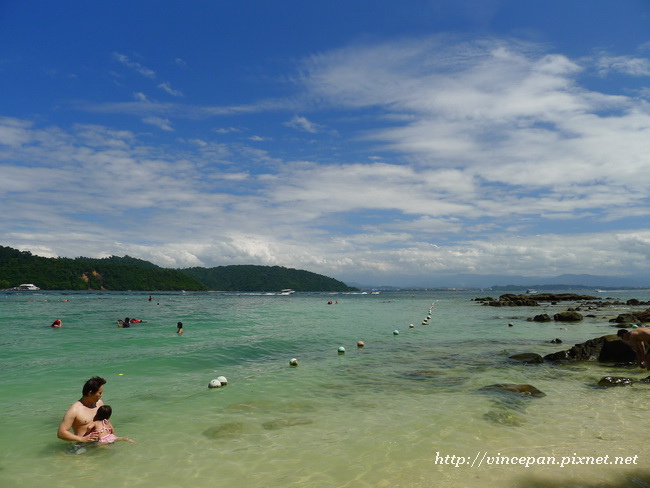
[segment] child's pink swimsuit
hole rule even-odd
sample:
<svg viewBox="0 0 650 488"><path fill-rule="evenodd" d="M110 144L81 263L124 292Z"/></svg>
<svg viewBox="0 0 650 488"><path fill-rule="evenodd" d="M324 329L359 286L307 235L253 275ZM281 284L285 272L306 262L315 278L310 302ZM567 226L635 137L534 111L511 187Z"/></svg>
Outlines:
<svg viewBox="0 0 650 488"><path fill-rule="evenodd" d="M118 437L112 433L109 432L108 434L101 436L98 440L99 443L111 443L116 441ZM110 431L110 427L107 426L108 422L105 418L102 422L104 427L98 431L101 433L102 432Z"/></svg>

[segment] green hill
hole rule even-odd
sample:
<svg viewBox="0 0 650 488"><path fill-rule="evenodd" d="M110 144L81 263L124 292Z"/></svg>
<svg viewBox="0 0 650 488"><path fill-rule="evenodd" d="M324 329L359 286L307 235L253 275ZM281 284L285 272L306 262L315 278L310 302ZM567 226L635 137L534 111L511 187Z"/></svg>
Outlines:
<svg viewBox="0 0 650 488"><path fill-rule="evenodd" d="M120 257L115 256L99 259L81 257L73 258L44 258L8 247L0 246L0 289L12 288L24 283L32 283L44 290L176 291L180 290L195 291L213 290L224 291L277 291L288 288L298 291L347 291L356 290L335 279L311 272L275 266L236 265L211 268L166 269L149 262L128 256Z"/></svg>
<svg viewBox="0 0 650 488"><path fill-rule="evenodd" d="M66 258L49 258L41 257L7 247L0 246L0 288L11 288L23 283L32 283L44 290L112 290L161 291L186 290L191 291L206 290L205 286L178 270L161 268L151 263L126 256L122 258L116 257L97 259L79 257L74 259Z"/></svg>
<svg viewBox="0 0 650 488"><path fill-rule="evenodd" d="M210 290L229 291L277 291L288 288L299 292L316 291L352 291L357 289L349 286L338 280L322 275L307 271L275 266L243 265L232 265L210 268L195 267L179 270L206 285Z"/></svg>

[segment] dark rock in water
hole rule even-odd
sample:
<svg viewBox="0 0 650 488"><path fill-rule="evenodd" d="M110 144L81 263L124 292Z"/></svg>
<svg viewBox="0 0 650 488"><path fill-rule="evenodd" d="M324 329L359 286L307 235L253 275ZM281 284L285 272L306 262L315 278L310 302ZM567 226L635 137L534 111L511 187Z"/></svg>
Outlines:
<svg viewBox="0 0 650 488"><path fill-rule="evenodd" d="M549 322L552 320L550 316L548 314L544 313L545 314L541 314L534 316L533 321L536 322Z"/></svg>
<svg viewBox="0 0 650 488"><path fill-rule="evenodd" d="M629 378L623 377L619 377L607 376L603 378L598 382L598 386L604 387L623 386L627 386L633 384L634 380Z"/></svg>
<svg viewBox="0 0 650 488"><path fill-rule="evenodd" d="M639 381L642 383L650 383L650 376L648 376L648 377L641 380Z"/></svg>
<svg viewBox="0 0 650 488"><path fill-rule="evenodd" d="M491 391L505 393L510 393L522 396L543 397L547 395L535 387L531 385L525 384L495 384L483 387L478 391Z"/></svg>
<svg viewBox="0 0 650 488"><path fill-rule="evenodd" d="M292 418L288 419L277 419L266 422L262 424L262 427L267 430L273 430L300 425L305 425L313 423L313 420L305 418Z"/></svg>
<svg viewBox="0 0 650 488"><path fill-rule="evenodd" d="M640 322L638 318L633 314L629 313L622 313L624 314L619 314L616 318L611 320L611 322L614 322L620 324L633 324L638 323Z"/></svg>
<svg viewBox="0 0 650 488"><path fill-rule="evenodd" d="M555 344L561 344L562 342L562 340L558 338L551 340L550 343Z"/></svg>
<svg viewBox="0 0 650 488"><path fill-rule="evenodd" d="M528 294L521 295L511 294L501 295L497 301L490 297L478 298L475 301L481 301L484 305L501 307L502 306L538 306L540 302L547 302L556 303L562 301L571 301L596 300L597 297L586 295L581 295L569 293L564 294L546 293L532 295Z"/></svg>
<svg viewBox="0 0 650 488"><path fill-rule="evenodd" d="M634 361L636 358L634 351L623 341L616 335L606 335L578 344L567 350L549 354L542 358L546 361L589 361L610 362L625 362Z"/></svg>
<svg viewBox="0 0 650 488"><path fill-rule="evenodd" d="M521 426L524 422L522 416L515 412L504 410L493 410L486 412L483 416L485 419L495 423L507 426L511 426L516 427Z"/></svg>
<svg viewBox="0 0 650 488"><path fill-rule="evenodd" d="M234 438L239 437L243 433L244 425L243 423L233 422L218 425L207 429L202 434L211 439Z"/></svg>
<svg viewBox="0 0 650 488"><path fill-rule="evenodd" d="M527 364L538 364L543 362L543 358L539 354L533 353L520 353L522 354L517 354L509 356L509 359Z"/></svg>
<svg viewBox="0 0 650 488"><path fill-rule="evenodd" d="M577 322L583 320L583 316L579 312L573 311L567 311L563 312L556 313L553 317L555 321L570 322Z"/></svg>

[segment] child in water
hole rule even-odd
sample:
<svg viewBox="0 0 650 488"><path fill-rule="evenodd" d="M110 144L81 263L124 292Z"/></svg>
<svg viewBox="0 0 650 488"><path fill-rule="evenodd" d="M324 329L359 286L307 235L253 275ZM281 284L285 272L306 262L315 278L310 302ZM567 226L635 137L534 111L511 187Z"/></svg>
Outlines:
<svg viewBox="0 0 650 488"><path fill-rule="evenodd" d="M118 437L115 435L113 427L109 420L112 414L112 408L108 405L101 405L98 409L92 423L89 427L87 433L95 432L99 432L100 436L98 440L98 444L105 444L112 443L119 440L134 443L136 442L126 437Z"/></svg>

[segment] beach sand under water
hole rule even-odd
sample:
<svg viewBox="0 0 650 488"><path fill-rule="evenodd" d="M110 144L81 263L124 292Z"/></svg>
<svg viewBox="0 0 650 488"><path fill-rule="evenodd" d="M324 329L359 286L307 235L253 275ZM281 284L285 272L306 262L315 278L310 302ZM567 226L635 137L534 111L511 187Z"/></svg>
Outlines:
<svg viewBox="0 0 650 488"><path fill-rule="evenodd" d="M606 374L644 379L648 375L638 368L623 369L597 363L524 365L507 360L513 353L532 352L544 355L616 330L607 320L630 307L603 308L579 323L533 323L526 318L567 309L567 304L502 308L484 307L471 299L497 292L385 292L379 295L335 294L297 294L290 296L212 293L168 293L162 294L118 293L25 292L0 294L0 484L1 488L102 486L107 487L374 487L650 487L645 431L650 385L639 383L624 388L596 388L597 381ZM57 426L69 405L80 397L82 384L94 374L106 378L104 402L113 406L112 422L118 435L133 438L137 444L122 442L103 448L90 446L81 454L70 453L71 444L56 439ZM480 390L486 386L501 383L532 384L546 395L525 397ZM648 291L608 292L615 300L650 299ZM146 321L126 329L117 328L116 320L128 316ZM226 388L208 389L209 381L222 375L229 379ZM56 317L64 321L60 330L49 327ZM175 334L178 320L184 322L184 335ZM433 304L429 325L421 325ZM298 358L299 366L290 368L289 359ZM606 464L620 458L624 464ZM564 343L550 344L557 337Z"/></svg>

